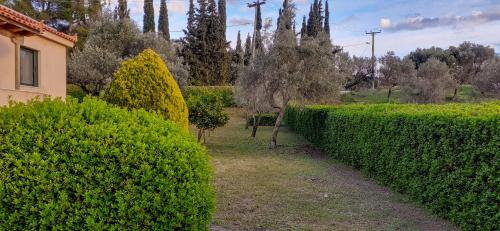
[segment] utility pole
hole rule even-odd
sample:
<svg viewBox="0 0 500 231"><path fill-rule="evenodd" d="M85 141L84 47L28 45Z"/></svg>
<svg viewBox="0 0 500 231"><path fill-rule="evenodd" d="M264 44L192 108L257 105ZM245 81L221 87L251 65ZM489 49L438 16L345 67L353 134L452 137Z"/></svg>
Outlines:
<svg viewBox="0 0 500 231"><path fill-rule="evenodd" d="M256 46L255 41L257 30L257 19L258 21L257 14L257 6L263 5L266 4L266 0L258 0L251 3L247 3L247 6L250 8L255 8L254 26L254 30L252 40L252 64L255 57Z"/></svg>
<svg viewBox="0 0 500 231"><path fill-rule="evenodd" d="M376 62L375 51L375 35L381 33L381 31L380 30L376 31L373 31L373 30L369 32L366 32L367 35L371 35L372 39L372 43L371 41L372 47L372 66L371 73L372 85L372 89L375 89L375 66Z"/></svg>

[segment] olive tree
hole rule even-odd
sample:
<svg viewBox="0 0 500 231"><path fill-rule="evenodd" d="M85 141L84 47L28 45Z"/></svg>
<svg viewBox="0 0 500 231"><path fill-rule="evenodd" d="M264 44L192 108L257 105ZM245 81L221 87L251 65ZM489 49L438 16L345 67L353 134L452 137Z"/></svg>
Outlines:
<svg viewBox="0 0 500 231"><path fill-rule="evenodd" d="M251 137L255 138L260 122L260 115L272 111L272 109L266 96L265 81L265 69L254 67L264 67L265 58L264 53L260 53L254 62L253 65L240 67L239 74L235 86L235 97L237 105L243 106L252 117L253 121ZM248 117L246 120L248 125Z"/></svg>
<svg viewBox="0 0 500 231"><path fill-rule="evenodd" d="M454 80L456 81L457 85L454 90L454 97L456 97L458 91L458 87L464 84L469 83L473 83L476 79L477 75L481 72L486 62L491 59L495 57L494 49L490 47L482 45L469 42L463 42L457 47L450 47L447 51L452 58L452 62L448 64L451 69L451 73Z"/></svg>
<svg viewBox="0 0 500 231"><path fill-rule="evenodd" d="M387 101L389 100L392 93L392 89L398 85L401 79L414 77L416 75L416 71L414 65L412 61L408 59L403 59L403 60L399 57L395 55L394 51L389 51L387 54L380 58L379 62L380 62L381 66L379 70L380 75L379 78L382 86L388 87Z"/></svg>
<svg viewBox="0 0 500 231"><path fill-rule="evenodd" d="M182 64L182 60L176 53L176 45L153 33L149 33L143 34L132 20L128 19L115 19L109 12L105 12L102 18L91 23L88 39L82 49L75 49L71 55L68 64L68 81L80 86L93 95L97 95L103 90L107 88L112 79L112 75L118 68L120 62L136 56L143 51L147 49L151 49L160 55L163 61L167 64L179 86L183 89L187 84L187 80L188 72L187 67Z"/></svg>
<svg viewBox="0 0 500 231"><path fill-rule="evenodd" d="M91 44L86 44L82 50L75 50L70 56L68 63L69 81L78 85L88 93L95 95L99 95L111 81L113 77L113 73L118 69L122 59L114 54L107 51L107 50Z"/></svg>
<svg viewBox="0 0 500 231"><path fill-rule="evenodd" d="M291 101L304 102L319 102L323 103L337 101L339 94L339 82L335 75L334 57L332 51L333 48L329 39L324 33L314 38L304 38L298 45L292 25L295 15L293 2L289 3L285 0L282 12L280 16L279 25L272 45L267 55L263 58L262 67L256 67L264 70L264 85L269 103L278 113L278 114L272 134L270 148L277 148L277 137L282 123L286 108Z"/></svg>
<svg viewBox="0 0 500 231"><path fill-rule="evenodd" d="M401 99L403 102L418 103L435 103L444 101L448 93L449 93L455 88L456 84L452 78L448 67L445 63L431 57L430 59L420 65L416 76L407 76L401 80Z"/></svg>
<svg viewBox="0 0 500 231"><path fill-rule="evenodd" d="M473 83L476 88L484 95L490 95L496 98L500 98L500 57L495 57L495 58L488 60L484 65L483 69L478 73L477 77Z"/></svg>

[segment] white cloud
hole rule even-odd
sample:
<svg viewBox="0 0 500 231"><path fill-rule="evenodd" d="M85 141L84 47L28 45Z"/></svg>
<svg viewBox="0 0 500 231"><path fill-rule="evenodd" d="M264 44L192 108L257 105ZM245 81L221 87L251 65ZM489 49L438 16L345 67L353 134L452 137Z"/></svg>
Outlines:
<svg viewBox="0 0 500 231"><path fill-rule="evenodd" d="M500 28L500 21L496 21L483 24L479 27L465 28L458 31L451 28L428 28L417 31L402 31L391 33L383 33L378 35L376 39L376 55L380 56L389 51L395 51L397 55L404 56L417 48L428 48L432 46L447 48L452 45L456 46L464 41L468 41L489 46L495 47L495 44L500 44L500 39L498 36L498 28ZM365 56L370 56L370 45L360 45L358 46L352 46L344 48L352 55ZM337 44L351 44L362 43L368 41L368 37L365 38L361 37L346 36L333 41Z"/></svg>
<svg viewBox="0 0 500 231"><path fill-rule="evenodd" d="M391 20L387 18L381 18L380 21L380 27L383 29L390 28L391 26Z"/></svg>

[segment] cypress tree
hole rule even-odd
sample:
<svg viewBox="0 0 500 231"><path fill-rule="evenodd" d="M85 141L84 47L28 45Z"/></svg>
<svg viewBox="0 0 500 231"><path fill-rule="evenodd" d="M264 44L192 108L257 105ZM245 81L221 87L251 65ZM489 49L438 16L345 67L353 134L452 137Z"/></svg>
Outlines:
<svg viewBox="0 0 500 231"><path fill-rule="evenodd" d="M218 3L218 11L220 22L221 27L222 29L223 37L226 38L226 29L227 23L226 6L226 0L219 0Z"/></svg>
<svg viewBox="0 0 500 231"><path fill-rule="evenodd" d="M238 64L242 64L243 62L244 51L243 51L241 38L240 31L238 31L237 38L236 46L235 51L235 62Z"/></svg>
<svg viewBox="0 0 500 231"><path fill-rule="evenodd" d="M263 52L263 45L261 33L262 26L262 21L261 6L259 5L257 5L256 12L257 16L255 37L253 43L254 45L255 43L255 49L257 55L259 52Z"/></svg>
<svg viewBox="0 0 500 231"><path fill-rule="evenodd" d="M245 44L244 62L244 65L249 65L251 63L252 55L252 50L251 37L248 33L247 38Z"/></svg>
<svg viewBox="0 0 500 231"><path fill-rule="evenodd" d="M128 19L129 17L129 12L130 12L127 5L127 0L118 0L118 8L117 12L119 19Z"/></svg>
<svg viewBox="0 0 500 231"><path fill-rule="evenodd" d="M277 21L277 30L279 28L281 15L282 15L282 10L280 7L278 16Z"/></svg>
<svg viewBox="0 0 500 231"><path fill-rule="evenodd" d="M185 61L190 67L189 83L193 85L218 85L225 84L229 79L230 75L231 55L227 52L228 44L225 37L225 27L222 26L221 19L218 10L225 12L225 1L219 1L220 5L217 5L215 0L197 0L197 9L194 5L193 0L191 0L188 15L188 21L187 30L184 31L186 35L183 39L183 55Z"/></svg>
<svg viewBox="0 0 500 231"><path fill-rule="evenodd" d="M166 2L166 0L161 0L159 16L158 28L158 32L160 32L163 37L164 38L168 41L170 40L169 23L168 14L168 10Z"/></svg>
<svg viewBox="0 0 500 231"><path fill-rule="evenodd" d="M306 20L306 16L303 16L302 26L301 31L301 38L304 38L307 34L307 27Z"/></svg>
<svg viewBox="0 0 500 231"><path fill-rule="evenodd" d="M155 32L155 22L154 9L153 0L144 0L144 8L143 27L143 31L144 33L151 32Z"/></svg>
<svg viewBox="0 0 500 231"><path fill-rule="evenodd" d="M309 36L313 37L317 37L319 33L325 30L323 26L329 23L329 16L328 18L327 18L323 16L323 5L322 1L315 0L313 4L311 4L309 13L309 17L307 20L306 34ZM323 20L327 20L328 22L323 22ZM326 6L328 9L328 4ZM328 25L328 29L329 31L329 27ZM326 11L325 14L326 16Z"/></svg>
<svg viewBox="0 0 500 231"><path fill-rule="evenodd" d="M193 0L188 0L190 1L189 5L189 9L187 15L188 15L187 24L188 24L187 27L188 31L189 31L193 32L195 19L195 11L194 4Z"/></svg>
<svg viewBox="0 0 500 231"><path fill-rule="evenodd" d="M330 33L330 29L329 20L330 14L329 9L328 0L326 0L325 5L325 12L324 29L325 32L328 36L329 39L331 35Z"/></svg>
<svg viewBox="0 0 500 231"><path fill-rule="evenodd" d="M258 31L260 31L262 28L262 22L261 7L260 5L257 5L256 14L257 14L256 29Z"/></svg>

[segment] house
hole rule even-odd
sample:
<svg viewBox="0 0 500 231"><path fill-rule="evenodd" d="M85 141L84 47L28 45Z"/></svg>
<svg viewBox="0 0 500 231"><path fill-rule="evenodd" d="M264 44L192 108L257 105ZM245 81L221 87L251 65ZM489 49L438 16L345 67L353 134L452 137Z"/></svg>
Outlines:
<svg viewBox="0 0 500 231"><path fill-rule="evenodd" d="M78 37L68 35L48 26L43 23L4 6L0 4L0 106L8 104L9 100L18 101L26 101L36 97L43 98L47 96L54 98L60 97L65 100L66 94L66 68L67 50L75 45Z"/></svg>

